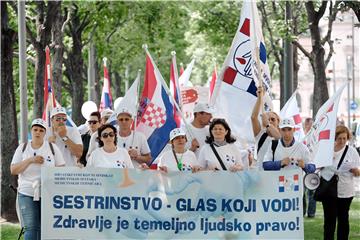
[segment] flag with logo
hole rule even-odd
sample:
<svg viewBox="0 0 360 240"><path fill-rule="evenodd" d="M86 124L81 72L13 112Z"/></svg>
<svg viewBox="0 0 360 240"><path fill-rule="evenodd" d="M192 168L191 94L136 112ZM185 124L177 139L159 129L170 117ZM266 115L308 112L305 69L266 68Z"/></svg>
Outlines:
<svg viewBox="0 0 360 240"><path fill-rule="evenodd" d="M296 126L295 127L295 131L294 136L295 140L300 141L304 138L305 135L304 132L302 124L302 119L300 113L300 111L296 97L296 95L297 91L295 91L283 107L280 112L280 117L281 119L288 118L293 118Z"/></svg>
<svg viewBox="0 0 360 240"><path fill-rule="evenodd" d="M178 105L178 106L182 106L181 101L180 87L178 79L178 73L176 61L176 53L174 52L172 52L172 59L170 67L170 91ZM175 105L173 105L174 113L174 117L178 128L179 126L180 128L181 121L181 117L177 112Z"/></svg>
<svg viewBox="0 0 360 240"><path fill-rule="evenodd" d="M138 113L138 122L136 130L145 134L150 148L153 160L156 159L159 154L168 142L169 140L169 134L172 129L176 128L176 123L174 117L173 106L167 93L164 86L165 82L162 76L146 48L146 63L144 87L141 95Z"/></svg>
<svg viewBox="0 0 360 240"><path fill-rule="evenodd" d="M105 58L103 59L104 75L104 80L102 92L100 105L99 110L99 112L101 112L105 109L112 109L112 97L111 93L109 76L107 66L107 59Z"/></svg>
<svg viewBox="0 0 360 240"><path fill-rule="evenodd" d="M56 100L53 92L52 83L51 67L50 50L48 46L47 46L45 50L46 58L45 64L44 81L44 108L42 116L42 119L46 121L48 127L51 127L51 120L50 118L52 109L58 106L62 107L61 106ZM76 125L71 118L70 118L67 113L67 118L66 125L70 127L76 127Z"/></svg>
<svg viewBox="0 0 360 240"><path fill-rule="evenodd" d="M231 46L215 85L214 91L210 101L211 105L215 107L216 111L214 116L219 117L223 117L227 119L235 135L241 140L250 141L254 141L250 117L257 98L256 92L257 88L258 80L255 73L259 73L262 84L268 93L270 90L270 73L267 62L266 50L263 37L261 31L261 26L257 9L256 2L250 1L244 1L243 4L239 25ZM265 97L267 107L271 107L271 99L270 101L267 93ZM258 58L259 64L254 64ZM256 65L259 69L254 69ZM258 56L254 53L258 53Z"/></svg>
<svg viewBox="0 0 360 240"><path fill-rule="evenodd" d="M318 168L332 165L333 161L333 156L335 136L336 124L338 107L342 92L346 86L345 84L341 87L340 87L334 95L326 101L318 111L316 115L315 120L309 132L305 137L304 141L307 146L309 150L311 155L310 159L312 159L316 166Z"/></svg>

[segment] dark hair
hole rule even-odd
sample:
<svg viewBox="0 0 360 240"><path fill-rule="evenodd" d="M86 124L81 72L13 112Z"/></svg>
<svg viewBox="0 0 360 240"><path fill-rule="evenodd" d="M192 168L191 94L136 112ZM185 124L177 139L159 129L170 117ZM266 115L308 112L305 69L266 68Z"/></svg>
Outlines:
<svg viewBox="0 0 360 240"><path fill-rule="evenodd" d="M100 112L96 111L94 113L93 111L90 115L90 116L94 116L98 118L98 122L99 121L101 120L101 116Z"/></svg>
<svg viewBox="0 0 360 240"><path fill-rule="evenodd" d="M214 137L212 133L212 131L215 125L221 125L228 131L225 137L225 141L228 143L232 143L236 141L236 137L235 139L231 134L231 130L228 124L225 119L219 118L214 118L210 124L209 130L210 136L207 136L205 142L209 144L213 143L214 141Z"/></svg>
<svg viewBox="0 0 360 240"><path fill-rule="evenodd" d="M117 130L113 125L109 124L104 124L106 125L102 125L99 129L98 127L98 135L97 139L98 141L99 147L103 147L104 145L103 141L101 139L101 135L104 130L108 128L111 128L113 131L115 135L114 140L114 144L117 145Z"/></svg>

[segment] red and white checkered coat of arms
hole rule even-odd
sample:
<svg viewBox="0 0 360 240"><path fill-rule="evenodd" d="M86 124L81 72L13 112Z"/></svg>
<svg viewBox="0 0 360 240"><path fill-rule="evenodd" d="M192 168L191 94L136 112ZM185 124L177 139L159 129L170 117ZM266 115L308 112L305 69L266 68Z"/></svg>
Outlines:
<svg viewBox="0 0 360 240"><path fill-rule="evenodd" d="M152 102L150 102L146 108L146 109L141 120L144 124L152 128L159 128L163 126L165 124L166 120L166 112L160 107L156 105Z"/></svg>

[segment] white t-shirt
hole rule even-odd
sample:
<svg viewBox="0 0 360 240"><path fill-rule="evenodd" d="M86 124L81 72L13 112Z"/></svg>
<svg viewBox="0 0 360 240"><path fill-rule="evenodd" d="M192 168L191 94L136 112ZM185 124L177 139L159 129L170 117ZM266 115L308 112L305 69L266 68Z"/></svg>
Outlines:
<svg viewBox="0 0 360 240"><path fill-rule="evenodd" d="M192 167L194 166L198 166L200 165L197 160L195 155L192 151L188 150L187 150L183 153L176 153L177 159L179 163L182 163L182 171L192 171ZM172 150L164 152L159 159L158 166L158 167L162 166L166 166L168 170L173 171L179 171L176 159L175 158Z"/></svg>
<svg viewBox="0 0 360 240"><path fill-rule="evenodd" d="M337 188L338 196L340 198L348 198L354 196L354 184L356 180L359 185L360 178L353 175L349 170L353 168L360 168L360 160L359 155L355 148L350 146L345 156L343 161L338 170L337 169L338 164L343 153L345 149L345 147L339 151L334 153L333 161L333 165L325 168L320 172L327 171L330 169L339 176Z"/></svg>
<svg viewBox="0 0 360 240"><path fill-rule="evenodd" d="M234 144L226 144L226 145L218 147L214 145L217 151L227 170L232 166L236 164L241 164L239 165L244 166L241 153L237 146ZM210 145L206 144L201 148L198 160L201 167L205 168L206 169L215 167L220 170L223 170L219 162Z"/></svg>
<svg viewBox="0 0 360 240"><path fill-rule="evenodd" d="M199 157L201 147L205 145L206 144L205 141L207 136L209 136L209 126L205 126L204 128L197 128L192 125L193 124L188 124L194 137L195 138L196 138L199 144L199 148L194 152L197 158ZM187 141L186 148L189 149L191 148L191 144L193 139L190 134L185 127L184 129L186 133Z"/></svg>
<svg viewBox="0 0 360 240"><path fill-rule="evenodd" d="M52 144L54 151L54 155L52 152L48 141L44 141L43 145L37 149L33 149L30 142L28 142L26 148L24 152L22 152L24 144L20 144L17 148L13 157L11 164L15 164L20 162L31 157L37 156L41 156L45 159L43 164L35 164L33 163L28 166L23 172L19 174L18 181L18 192L25 195L33 197L34 195L34 188L32 187L33 183L37 181L41 182L41 167L51 167L65 165L65 161L64 160L61 152L58 147L54 144Z"/></svg>
<svg viewBox="0 0 360 240"><path fill-rule="evenodd" d="M56 145L60 150L66 163L66 166L76 166L77 160L76 156L71 153L68 147L65 143L59 136L55 135L56 139L55 143ZM66 127L67 131L66 135L70 140L76 144L83 144L82 141L81 136L77 129L73 127ZM51 136L53 135L52 130L49 130L48 134L47 132L47 137Z"/></svg>
<svg viewBox="0 0 360 240"><path fill-rule="evenodd" d="M131 131L130 135L126 137L122 137L118 135L117 141L117 145L121 148L124 148L129 151L131 149L135 149L139 155L148 154L150 153L150 149L145 136L144 133ZM140 163L134 160L132 160L134 166L137 168L140 166Z"/></svg>
<svg viewBox="0 0 360 240"><path fill-rule="evenodd" d="M260 139L262 136L262 135L266 133L266 129L261 129L261 130L255 138L255 151L254 153L257 164L258 169L262 170L263 168L263 161L267 151L272 142L273 138L269 136L267 136L261 147L259 151L257 152Z"/></svg>
<svg viewBox="0 0 360 240"><path fill-rule="evenodd" d="M134 168L134 167L131 160L129 155L125 149L121 148L118 147L115 152L111 153L105 152L103 148L103 147L95 149L89 158L89 159L87 163L87 167L111 168Z"/></svg>
<svg viewBox="0 0 360 240"><path fill-rule="evenodd" d="M295 141L293 145L289 147L284 147L281 141L279 139L277 147L274 154L274 161L278 161L283 159L287 157L296 159L296 160L300 159L304 160L304 163L307 164L312 163L311 159L310 158L310 154L307 148L303 143ZM266 153L264 160L264 162L271 161L273 161L273 153L271 148L271 144L270 144ZM290 164L283 168L286 169L295 169L300 168L295 164L290 163Z"/></svg>

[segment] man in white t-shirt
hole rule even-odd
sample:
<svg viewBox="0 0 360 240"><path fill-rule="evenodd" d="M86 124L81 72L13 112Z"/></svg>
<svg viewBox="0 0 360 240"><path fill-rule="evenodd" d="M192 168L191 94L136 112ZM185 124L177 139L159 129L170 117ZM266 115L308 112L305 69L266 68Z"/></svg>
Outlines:
<svg viewBox="0 0 360 240"><path fill-rule="evenodd" d="M63 156L67 166L77 166L77 161L81 156L83 151L83 147L82 143L81 136L77 129L73 127L66 127L67 115L65 109L62 107L55 107L51 112L51 124L52 126L47 134L48 138L48 141L54 143L60 150Z"/></svg>
<svg viewBox="0 0 360 240"><path fill-rule="evenodd" d="M190 129L186 130L188 142L187 143L187 148L195 153L196 157L198 157L200 152L200 148L205 144L206 137L209 136L209 127L210 121L212 118L213 109L207 104L203 103L198 103L195 105L194 112L194 120L188 125Z"/></svg>
<svg viewBox="0 0 360 240"><path fill-rule="evenodd" d="M149 165L151 158L151 154L150 149L145 136L143 133L131 130L131 127L133 123L132 113L128 109L124 108L117 111L117 120L119 128L117 145L120 147L125 148L128 152L135 168L139 168L141 164L145 163Z"/></svg>
<svg viewBox="0 0 360 240"><path fill-rule="evenodd" d="M281 138L280 140L273 140L266 154L264 159L263 166L264 170L280 170L281 168L288 169L301 167L306 173L311 173L315 171L315 164L311 163L310 154L307 148L303 143L295 141L294 135L295 129L295 123L292 118L282 119L279 128L280 128Z"/></svg>

